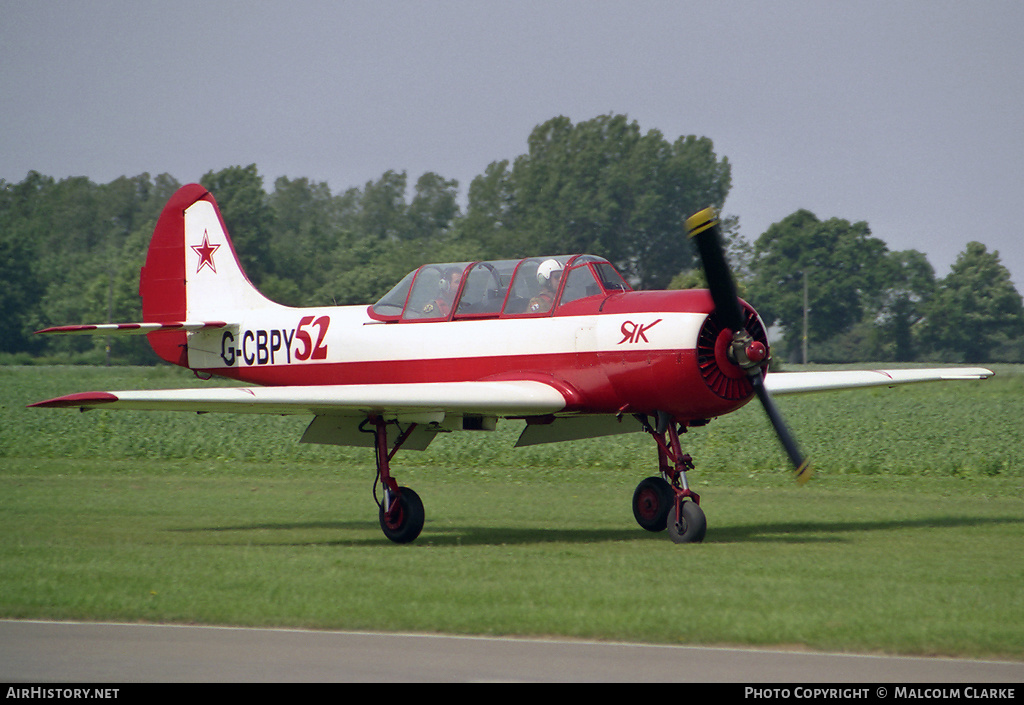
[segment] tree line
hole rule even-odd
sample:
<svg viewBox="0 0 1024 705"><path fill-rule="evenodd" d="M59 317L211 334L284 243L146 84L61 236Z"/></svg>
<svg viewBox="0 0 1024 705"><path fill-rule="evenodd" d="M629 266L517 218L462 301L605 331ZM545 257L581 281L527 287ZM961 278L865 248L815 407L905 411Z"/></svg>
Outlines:
<svg viewBox="0 0 1024 705"><path fill-rule="evenodd" d="M326 183L278 177L269 192L255 164L205 173L199 182L214 194L248 277L270 298L290 306L373 303L407 272L424 263L587 252L611 259L636 288L700 286L703 282L696 256L682 229L684 218L709 205L722 210L731 186L731 166L706 137L686 136L669 142L658 130L643 131L624 115L606 115L575 124L561 116L537 126L529 135L527 152L511 160L495 161L470 182L464 208L459 202L459 183L428 171L411 184L406 172L394 171L335 195ZM750 242L741 237L736 216L724 217L724 232L741 293L775 330L775 357L798 362L806 347L811 361L1024 361L1024 306L997 254L972 241L944 278L937 278L925 255L915 250L891 251L865 224L798 210ZM180 184L169 175L124 177L99 185L84 177L57 180L32 171L20 183L0 182L0 361L154 362L143 338L33 337L32 330L67 323L141 320L138 277L157 216Z"/></svg>

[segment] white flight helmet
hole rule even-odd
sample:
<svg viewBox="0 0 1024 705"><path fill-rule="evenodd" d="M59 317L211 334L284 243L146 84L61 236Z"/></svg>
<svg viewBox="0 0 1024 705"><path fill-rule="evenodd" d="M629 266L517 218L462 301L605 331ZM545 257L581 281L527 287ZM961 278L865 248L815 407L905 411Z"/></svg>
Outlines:
<svg viewBox="0 0 1024 705"><path fill-rule="evenodd" d="M551 277L556 273L560 274L563 268L562 264L554 259L547 259L538 267L537 274L537 280L542 286L551 282Z"/></svg>

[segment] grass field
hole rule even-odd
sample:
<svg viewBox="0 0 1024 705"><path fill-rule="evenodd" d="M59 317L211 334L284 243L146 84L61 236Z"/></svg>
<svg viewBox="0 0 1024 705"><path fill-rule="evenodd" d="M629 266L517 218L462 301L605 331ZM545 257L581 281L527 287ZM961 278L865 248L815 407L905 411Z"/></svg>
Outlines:
<svg viewBox="0 0 1024 705"><path fill-rule="evenodd" d="M0 616L531 635L678 643L764 645L854 651L1024 659L1024 369L1000 365L993 380L783 397L777 403L817 469L814 481L796 487L763 413L753 405L683 438L698 467L690 478L709 520L708 537L701 545L678 546L635 525L629 505L634 486L657 464L652 442L642 434L513 450L517 424L500 424L496 433L442 435L425 453L399 453L395 475L423 497L428 515L424 532L414 544L396 547L381 535L372 498L373 460L368 450L298 445L305 418L26 409L24 404L75 391L204 384L171 368L0 367Z"/></svg>

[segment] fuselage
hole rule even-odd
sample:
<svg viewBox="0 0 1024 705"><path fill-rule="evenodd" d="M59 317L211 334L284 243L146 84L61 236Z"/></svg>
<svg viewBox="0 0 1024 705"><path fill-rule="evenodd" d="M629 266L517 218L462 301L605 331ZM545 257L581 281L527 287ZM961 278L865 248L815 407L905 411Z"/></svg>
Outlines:
<svg viewBox="0 0 1024 705"><path fill-rule="evenodd" d="M225 317L239 322L222 329L203 330L187 336L188 366L197 371L261 385L388 384L525 379L541 380L558 388L567 399L566 412L601 413L652 413L663 410L688 421L709 418L734 410L749 401L750 392L723 396L712 389L701 371L698 347L702 329L706 328L714 304L705 290L601 293L560 306L546 316L514 315L438 320L379 320L367 306L307 308L278 308Z"/></svg>

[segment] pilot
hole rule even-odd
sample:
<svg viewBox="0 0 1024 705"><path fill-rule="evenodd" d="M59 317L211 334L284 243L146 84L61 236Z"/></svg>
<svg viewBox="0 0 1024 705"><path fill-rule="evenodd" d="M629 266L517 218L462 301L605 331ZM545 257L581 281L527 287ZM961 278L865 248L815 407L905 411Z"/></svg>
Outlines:
<svg viewBox="0 0 1024 705"><path fill-rule="evenodd" d="M547 259L538 268L536 276L541 289L529 302L527 312L534 313L545 312L551 309L554 302L563 268L561 263L553 259Z"/></svg>
<svg viewBox="0 0 1024 705"><path fill-rule="evenodd" d="M462 270L457 268L452 268L440 279L438 295L436 299L426 304L422 309L424 314L436 316L447 316L451 310L461 282Z"/></svg>

